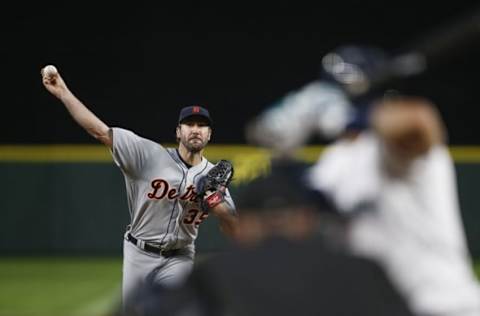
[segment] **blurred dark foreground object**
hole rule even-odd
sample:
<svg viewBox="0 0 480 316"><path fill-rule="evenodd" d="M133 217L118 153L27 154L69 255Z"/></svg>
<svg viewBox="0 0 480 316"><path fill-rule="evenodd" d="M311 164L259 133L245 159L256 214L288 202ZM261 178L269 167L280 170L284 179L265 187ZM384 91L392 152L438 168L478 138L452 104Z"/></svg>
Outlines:
<svg viewBox="0 0 480 316"><path fill-rule="evenodd" d="M380 268L370 261L330 250L319 239L296 243L282 239L272 239L255 249L237 249L231 252L217 255L198 265L185 286L178 289L166 289L156 286L144 290L138 304L139 308L130 316L176 315L221 316L228 315L240 316L273 315L328 315L341 316L362 315L369 316L382 315L389 316L412 315L404 302Z"/></svg>
<svg viewBox="0 0 480 316"><path fill-rule="evenodd" d="M238 243L227 252L216 254L197 264L185 285L175 289L168 289L153 285L140 291L137 300L137 309L129 312L128 316L174 315L215 316L298 315L371 316L382 315L389 316L412 315L401 297L390 282L381 268L371 261L347 253L334 238L342 238L336 234L319 234L318 229L325 227L316 221L324 221L322 214L331 212L324 199L313 198L300 183L305 166L292 162L274 163L271 175L256 180L239 189L236 199L240 217L240 229L245 229L239 235ZM349 225L344 221L331 221L328 225ZM315 226L305 222L305 218L313 221Z"/></svg>

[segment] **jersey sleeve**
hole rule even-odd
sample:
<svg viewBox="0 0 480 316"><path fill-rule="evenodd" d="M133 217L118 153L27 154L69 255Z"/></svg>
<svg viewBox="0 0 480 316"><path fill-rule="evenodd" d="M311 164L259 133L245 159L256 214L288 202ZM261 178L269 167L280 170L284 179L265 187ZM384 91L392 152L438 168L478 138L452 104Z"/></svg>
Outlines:
<svg viewBox="0 0 480 316"><path fill-rule="evenodd" d="M250 122L246 129L247 137L251 142L282 151L288 151L297 148L307 142L312 135L316 134L331 140L342 132L353 115L353 110L348 98L337 88L322 81L315 81L298 90L289 93L273 105L266 109Z"/></svg>
<svg viewBox="0 0 480 316"><path fill-rule="evenodd" d="M230 213L235 215L238 214L236 208L235 204L229 191L227 187L227 189L225 193L225 201L229 207Z"/></svg>
<svg viewBox="0 0 480 316"><path fill-rule="evenodd" d="M378 143L375 137L369 133L365 133L354 140L340 140L327 148L322 154L316 164L311 167L307 177L307 182L312 188L321 192L329 196L338 210L344 213L354 213L359 210L364 208L377 199L382 186L381 159Z"/></svg>
<svg viewBox="0 0 480 316"><path fill-rule="evenodd" d="M163 148L161 145L138 135L131 131L121 128L114 127L112 130L113 137L112 156L115 163L124 173L131 177L136 178L141 176L143 170L145 170L151 156L154 151Z"/></svg>

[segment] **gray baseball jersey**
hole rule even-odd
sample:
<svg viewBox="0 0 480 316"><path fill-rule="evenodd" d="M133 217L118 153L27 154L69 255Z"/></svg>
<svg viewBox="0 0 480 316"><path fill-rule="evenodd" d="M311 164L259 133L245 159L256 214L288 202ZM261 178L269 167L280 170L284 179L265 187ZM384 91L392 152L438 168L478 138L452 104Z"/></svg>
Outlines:
<svg viewBox="0 0 480 316"><path fill-rule="evenodd" d="M112 156L124 175L131 221L130 231L133 236L144 241L160 244L166 249L190 248L193 252L194 242L198 233L199 225L208 217L208 213L201 210L199 203L195 201L195 182L212 168L213 164L203 157L201 163L195 166L190 166L184 162L175 148L166 148L157 143L139 136L132 132L121 128L112 128L113 134L113 141ZM229 192L227 190L226 199L234 211L234 204Z"/></svg>

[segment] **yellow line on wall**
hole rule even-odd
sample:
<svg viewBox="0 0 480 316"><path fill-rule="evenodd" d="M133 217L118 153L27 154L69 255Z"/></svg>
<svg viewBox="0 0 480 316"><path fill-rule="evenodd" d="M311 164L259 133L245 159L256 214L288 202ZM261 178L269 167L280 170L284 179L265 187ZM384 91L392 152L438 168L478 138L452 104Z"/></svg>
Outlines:
<svg viewBox="0 0 480 316"><path fill-rule="evenodd" d="M107 163L112 162L112 157L108 149L102 145L86 145L57 144L53 145L0 145L0 162L50 163L61 162L81 163L85 162L98 163ZM245 145L226 145L210 144L205 151L205 156L212 161L217 161L221 159L227 159L251 163L270 158L270 152L265 149L253 146ZM451 146L450 149L452 156L457 163L480 163L480 146ZM307 146L298 151L297 158L309 162L315 162L325 146L313 145ZM165 144L166 147L176 147L176 144Z"/></svg>
<svg viewBox="0 0 480 316"><path fill-rule="evenodd" d="M0 146L0 161L3 162L111 162L112 159L108 149L102 145L59 145L4 145Z"/></svg>
<svg viewBox="0 0 480 316"><path fill-rule="evenodd" d="M480 147L478 146L451 146L450 148L450 152L455 162L462 163L480 163Z"/></svg>

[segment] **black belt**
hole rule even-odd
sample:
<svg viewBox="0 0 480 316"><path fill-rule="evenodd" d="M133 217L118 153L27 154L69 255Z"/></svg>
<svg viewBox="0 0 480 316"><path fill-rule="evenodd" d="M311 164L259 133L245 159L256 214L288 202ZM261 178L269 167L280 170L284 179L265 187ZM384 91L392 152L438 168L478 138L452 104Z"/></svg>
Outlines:
<svg viewBox="0 0 480 316"><path fill-rule="evenodd" d="M138 239L133 236L129 233L127 235L127 240L131 242L138 247L145 251L159 255L166 257L170 257L175 255L179 253L182 249L177 249L165 250L158 246L154 245L150 243L144 242L143 245L139 245L138 241L140 241Z"/></svg>

